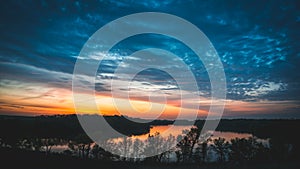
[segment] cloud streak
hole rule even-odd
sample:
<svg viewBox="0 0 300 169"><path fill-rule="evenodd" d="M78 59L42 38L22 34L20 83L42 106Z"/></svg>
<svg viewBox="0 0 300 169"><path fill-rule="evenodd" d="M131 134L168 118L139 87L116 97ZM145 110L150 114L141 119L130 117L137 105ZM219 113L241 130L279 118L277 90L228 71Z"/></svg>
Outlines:
<svg viewBox="0 0 300 169"><path fill-rule="evenodd" d="M224 66L227 82L227 90L228 106L226 110L228 116L243 116L243 112L248 112L247 116L274 117L289 117L296 116L299 109L300 91L300 77L299 73L300 61L300 37L299 33L300 25L300 15L299 2L278 0L272 2L250 1L233 2L229 1L225 2L211 1L207 2L170 0L166 1L143 1L135 2L110 0L105 2L100 1L85 3L80 1L63 3L59 1L37 1L33 3L15 2L8 2L0 6L0 60L1 112L16 112L27 107L31 107L30 114L34 114L35 106L28 103L32 100L40 100L45 112L60 107L65 108L54 112L63 113L63 111L72 112L67 106L72 107L71 96L71 89L72 75L76 59L97 59L97 55L105 55L105 59L101 64L96 76L96 94L105 97L110 97L110 85L111 79L120 84L119 93L129 90L122 88L122 75L114 75L115 69L120 65L134 69L135 65L121 65L125 58L134 60L138 62L139 58L130 55L136 51L148 48L160 48L171 52L188 65L195 75L199 87L200 95L205 103L202 107L207 107L211 95L209 78L202 62L187 46L172 38L153 34L133 36L120 42L112 49L110 54L97 53L90 58L85 58L79 55L82 46L94 32L107 23L122 16L138 12L152 11L170 13L186 19L200 28L209 38L217 50ZM153 69L142 71L133 81L131 90L137 95L131 99L144 101L149 92L162 91L168 96L170 106L178 107L178 85L168 75ZM46 105L43 101L54 101L56 106L46 109ZM92 85L87 83L81 87L84 95L84 89ZM83 77L84 81L89 81L95 77ZM172 67L174 63L171 59L168 66ZM157 97L162 93L156 93ZM163 24L158 26L167 26ZM136 97L140 95L144 97Z"/></svg>

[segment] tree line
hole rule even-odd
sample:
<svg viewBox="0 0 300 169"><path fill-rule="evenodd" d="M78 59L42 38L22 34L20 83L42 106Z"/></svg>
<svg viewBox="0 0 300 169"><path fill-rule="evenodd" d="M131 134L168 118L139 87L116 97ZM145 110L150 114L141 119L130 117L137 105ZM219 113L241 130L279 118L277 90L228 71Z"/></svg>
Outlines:
<svg viewBox="0 0 300 169"><path fill-rule="evenodd" d="M97 145L92 142L82 129L75 115L67 116L60 115L56 116L20 117L14 116L0 116L0 147L6 149L23 150L37 152L43 152L46 156L54 153L53 147L59 145L67 146L67 150L61 153L66 156L75 157L86 159L96 159L110 161L150 162L160 163L193 163L197 164L217 162L222 163L245 163L255 161L268 161L272 162L289 161L299 161L300 157L300 141L296 134L289 131L297 131L300 129L299 120L247 120L243 119L225 120L221 120L220 124L216 130L221 131L244 132L250 133L261 138L269 138L269 145L264 145L256 137L246 138L238 138L230 140L225 140L224 138L208 139L203 139L199 132L205 122L202 120L198 120L195 127L188 131L177 137L171 135L167 137L163 137L158 133L149 136L145 141L129 138L124 138L117 142L116 141L108 140ZM148 133L150 129L151 124L129 124L123 117L115 116L107 117L111 124L128 135ZM143 157L144 150L153 153L158 152L162 147L169 150L155 156L144 158L124 158L127 156L137 157L138 156ZM164 125L173 124L169 121L154 121L153 124L160 125ZM109 152L117 152L120 156L115 155ZM127 126L130 126L128 130Z"/></svg>
<svg viewBox="0 0 300 169"><path fill-rule="evenodd" d="M217 138L213 139L209 138L201 138L200 129L196 127L194 127L189 130L185 130L182 135L176 136L170 135L167 137L162 137L159 132L153 135L149 135L145 141L126 137L117 141L112 139L104 141L100 144L96 144L85 135L80 135L73 139L49 138L25 138L21 139L14 145L7 143L2 139L0 139L0 144L1 148L21 149L29 151L44 152L45 156L55 152L53 152L51 147L58 145L64 145L69 148L60 153L67 156L72 156L84 159L90 159L110 161L128 161L136 163L140 162L161 163L194 163L198 164L213 163L232 163L243 164L251 162L282 161L290 161L299 159L299 151L295 145L279 141L281 140L270 139L268 144L264 144L255 137L243 138L235 138L228 141L224 138ZM158 152L163 148L167 150L154 156L141 158L146 151ZM110 152L117 152L118 156Z"/></svg>

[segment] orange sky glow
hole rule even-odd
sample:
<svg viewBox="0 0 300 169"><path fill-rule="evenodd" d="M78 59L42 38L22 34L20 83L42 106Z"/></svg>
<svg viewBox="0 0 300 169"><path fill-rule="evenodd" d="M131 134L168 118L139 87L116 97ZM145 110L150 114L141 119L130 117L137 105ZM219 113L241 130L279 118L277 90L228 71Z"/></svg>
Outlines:
<svg viewBox="0 0 300 169"><path fill-rule="evenodd" d="M1 104L0 109L0 114L23 115L43 115L66 114L75 114L75 111L72 94L72 90L57 88L48 88L37 86L32 86L25 90L16 88L12 89L8 86L0 89L1 96L0 99ZM128 105L119 105L116 107L111 96L104 94L97 94L95 98L99 111L97 112L90 108L91 101L87 100L83 102L84 106L82 110L78 110L78 113L87 114L118 115L121 115L149 119L161 118L159 119L175 119L180 111L181 110L180 101L173 100L169 101L165 104L155 103L151 103L145 100L140 100L131 98L130 101L132 108L129 108ZM281 110L295 106L294 104L286 102L284 103L273 101L267 101L251 102L227 100L224 113L224 116L230 117L235 116L253 114L251 115L259 114L266 111ZM188 119L191 114L198 112L198 117L206 117L209 109L210 100L206 98L200 98L199 109L197 110L187 108L183 108L185 113L184 117ZM122 99L118 98L118 103L122 103ZM84 93L82 97L84 98Z"/></svg>

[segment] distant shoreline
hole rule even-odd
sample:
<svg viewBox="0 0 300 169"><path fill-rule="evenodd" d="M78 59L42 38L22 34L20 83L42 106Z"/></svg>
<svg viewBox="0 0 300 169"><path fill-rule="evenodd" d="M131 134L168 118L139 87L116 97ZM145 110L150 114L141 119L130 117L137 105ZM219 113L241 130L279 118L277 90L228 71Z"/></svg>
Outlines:
<svg viewBox="0 0 300 169"><path fill-rule="evenodd" d="M299 118L291 117L290 118L284 117L285 118L279 117L271 117L267 118L255 117L257 118L251 117L225 117L220 119L225 120L300 120L300 116ZM55 117L72 116L77 116L77 114L53 114L49 115L45 114L35 114L37 115L30 114L26 115L26 114L21 115L19 114L0 114L0 117L6 116L9 117L21 117L25 118L40 117ZM145 119L134 117L130 117L126 116L126 117L134 119L138 119L150 121L153 120L169 121L173 121L175 120L167 119ZM103 116L110 117L120 117L122 116L116 115L105 115ZM98 116L97 115L98 114L81 114L84 115L94 115ZM205 118L199 118L196 120L205 120ZM178 119L181 120L186 120L184 119ZM98 115L99 116L101 116L102 115ZM187 119L186 121L188 121Z"/></svg>
<svg viewBox="0 0 300 169"><path fill-rule="evenodd" d="M42 136L65 137L73 137L80 133L86 135L78 121L77 117L74 113L73 115L29 116L18 116L0 115L0 133L2 137L14 135L16 137ZM249 133L261 138L284 137L288 140L293 141L295 137L288 131L300 131L300 119L221 119L216 131L243 133ZM104 116L107 122L118 131L126 135L139 135L149 133L151 126L162 125L171 125L175 121L169 120L155 120L151 122L142 123L143 119L140 119L140 123L132 122L129 117L117 116ZM205 120L197 120L194 125L201 129L204 124ZM185 125L186 121L182 120L180 125Z"/></svg>

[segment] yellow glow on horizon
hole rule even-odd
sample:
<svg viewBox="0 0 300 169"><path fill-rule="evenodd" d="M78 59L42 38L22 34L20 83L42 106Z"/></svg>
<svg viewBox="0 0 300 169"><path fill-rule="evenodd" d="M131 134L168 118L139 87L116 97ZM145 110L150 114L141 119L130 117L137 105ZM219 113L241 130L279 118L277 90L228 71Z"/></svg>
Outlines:
<svg viewBox="0 0 300 169"><path fill-rule="evenodd" d="M81 100L78 104L81 108L77 113L87 114L120 115L149 119L158 117L161 119L176 119L181 109L184 113L182 118L188 118L194 115L196 111L198 116L205 117L207 115L211 101L209 98L202 98L198 101L200 108L199 110L192 109L188 107L182 108L179 100L168 100L166 104L149 102L148 100L130 99L130 106L128 106L128 99L116 98L118 109L116 106L111 96L106 93L100 94L96 92L95 100L88 100L91 99L90 95L83 93L79 95ZM3 86L0 90L0 114L36 115L71 114L76 113L74 107L73 99L71 90L30 84L25 83L18 87L10 86ZM266 100L253 102L228 100L227 99L224 114L232 116L248 114L255 115L263 112L282 111L287 108L294 108L296 103L280 101L270 101ZM196 102L192 100L183 100L189 104L193 104ZM93 102L97 104L97 107L94 106ZM218 102L212 102L216 104Z"/></svg>

